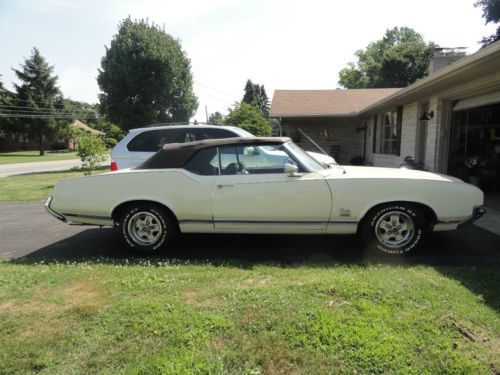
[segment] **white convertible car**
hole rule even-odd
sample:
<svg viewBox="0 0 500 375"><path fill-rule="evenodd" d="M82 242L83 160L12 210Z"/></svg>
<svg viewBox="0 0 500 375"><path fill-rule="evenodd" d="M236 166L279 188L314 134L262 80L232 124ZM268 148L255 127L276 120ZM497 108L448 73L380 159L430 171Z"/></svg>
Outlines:
<svg viewBox="0 0 500 375"><path fill-rule="evenodd" d="M155 253L168 246L179 232L228 233L351 234L360 233L370 247L386 253L401 254L410 252L418 246L429 231L453 230L484 215L483 193L476 187L453 177L414 170L328 165L321 164L287 138L226 138L178 144L168 144L138 167L99 175L69 179L58 182L46 203L46 209L55 217L70 224L116 226L127 244L140 252Z"/></svg>

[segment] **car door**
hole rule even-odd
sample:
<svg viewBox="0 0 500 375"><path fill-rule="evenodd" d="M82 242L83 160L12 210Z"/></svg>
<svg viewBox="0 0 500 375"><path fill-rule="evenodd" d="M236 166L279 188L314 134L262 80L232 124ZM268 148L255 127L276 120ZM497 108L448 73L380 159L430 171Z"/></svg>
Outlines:
<svg viewBox="0 0 500 375"><path fill-rule="evenodd" d="M215 229L220 230L232 230L246 232L308 232L312 233L325 230L331 213L331 192L323 176L317 173L304 171L292 174L284 172L285 164L296 163L286 152L282 145L271 146L243 145L219 147L220 171L214 187L212 204Z"/></svg>

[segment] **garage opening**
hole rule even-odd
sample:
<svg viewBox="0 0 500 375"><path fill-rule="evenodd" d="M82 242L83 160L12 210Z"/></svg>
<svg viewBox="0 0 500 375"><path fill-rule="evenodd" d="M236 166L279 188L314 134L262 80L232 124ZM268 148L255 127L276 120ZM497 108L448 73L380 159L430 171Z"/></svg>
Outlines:
<svg viewBox="0 0 500 375"><path fill-rule="evenodd" d="M453 109L451 138L448 173L480 187L483 191L492 193L488 197L500 197L500 151L500 103L476 106L482 102L475 100L456 101ZM474 103L476 107L468 108Z"/></svg>

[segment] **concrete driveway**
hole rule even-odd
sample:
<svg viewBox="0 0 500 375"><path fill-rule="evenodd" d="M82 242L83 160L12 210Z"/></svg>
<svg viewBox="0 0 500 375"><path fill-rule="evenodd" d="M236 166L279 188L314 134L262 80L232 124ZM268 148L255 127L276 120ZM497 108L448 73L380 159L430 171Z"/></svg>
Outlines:
<svg viewBox="0 0 500 375"><path fill-rule="evenodd" d="M362 243L354 236L286 236L264 235L183 235L171 250L163 255L166 258L198 260L215 259L243 261L276 261L285 263L306 262L346 262L367 260L391 263L445 265L479 265L500 266L500 237L475 225L471 225L458 231L437 233L431 235L421 251L416 255L399 259L389 258L364 252ZM102 256L116 258L121 258L135 256L123 244L113 229L92 227L70 226L60 222L46 213L41 202L28 203L0 203L0 258L18 258L22 257L55 260L76 260Z"/></svg>

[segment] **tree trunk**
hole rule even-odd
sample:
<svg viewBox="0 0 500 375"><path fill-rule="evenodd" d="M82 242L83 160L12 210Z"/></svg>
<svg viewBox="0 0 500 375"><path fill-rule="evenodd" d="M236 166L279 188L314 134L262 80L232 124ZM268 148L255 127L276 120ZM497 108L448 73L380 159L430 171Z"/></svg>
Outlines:
<svg viewBox="0 0 500 375"><path fill-rule="evenodd" d="M44 157L45 153L43 141L43 135L41 134L40 133L38 138L39 144L39 155Z"/></svg>

